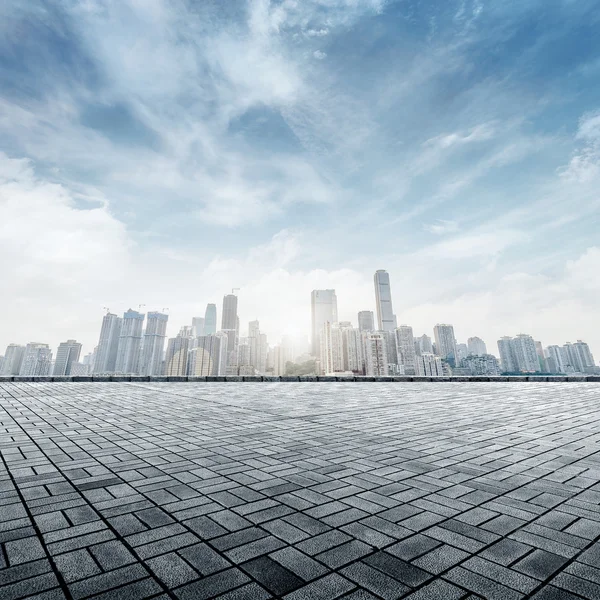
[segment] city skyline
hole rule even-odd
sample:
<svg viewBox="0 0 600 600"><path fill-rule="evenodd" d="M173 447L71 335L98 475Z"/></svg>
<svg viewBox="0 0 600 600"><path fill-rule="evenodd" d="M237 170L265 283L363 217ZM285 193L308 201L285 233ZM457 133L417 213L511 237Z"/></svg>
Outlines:
<svg viewBox="0 0 600 600"><path fill-rule="evenodd" d="M377 309L377 327L372 310L357 311L355 320L339 320L336 289L313 290L310 296L311 336L284 336L273 345L257 319L248 322L248 329L241 330L237 289L223 296L220 328L216 333L214 325L218 317L216 303L207 304L204 317L191 317L186 325L180 326L177 336L168 338L169 314L152 311L145 314L130 308L120 317L105 307L98 345L78 363L83 345L72 338L59 345L54 361L49 344L30 342L27 346L9 345L0 361L0 374L8 375L70 375L73 371L98 374L113 373L152 375L250 375L272 372L284 375L287 362L294 362L301 355L314 360L317 374L349 373L368 375L447 375L517 373L600 373L588 344L580 339L561 345L545 344L526 333L500 337L496 344L498 352L488 350L485 340L473 335L464 342L458 340L452 324L438 322L433 328L433 338L424 333L416 337L411 324L397 324L397 316L393 313L390 274L381 268L374 273L374 296Z"/></svg>

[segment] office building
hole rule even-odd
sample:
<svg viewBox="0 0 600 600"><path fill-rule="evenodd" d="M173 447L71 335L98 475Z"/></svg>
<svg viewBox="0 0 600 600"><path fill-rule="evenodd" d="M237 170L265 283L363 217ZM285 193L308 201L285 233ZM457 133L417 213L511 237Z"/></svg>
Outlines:
<svg viewBox="0 0 600 600"><path fill-rule="evenodd" d="M322 328L320 336L320 343L321 347L320 356L321 373L325 375L337 372L343 371L343 350L342 333L339 323L332 323L326 322Z"/></svg>
<svg viewBox="0 0 600 600"><path fill-rule="evenodd" d="M143 338L143 346L139 374L146 376L160 376L162 373L162 360L166 336L166 331L168 320L168 315L157 312L148 312L146 327Z"/></svg>
<svg viewBox="0 0 600 600"><path fill-rule="evenodd" d="M168 343L165 360L165 376L186 376L188 373L188 353L190 345L190 337L178 335L177 337L168 339Z"/></svg>
<svg viewBox="0 0 600 600"><path fill-rule="evenodd" d="M326 290L313 290L311 293L311 323L312 327L311 338L311 349L312 355L318 358L321 350L320 335L325 323L335 323L338 321L337 310L337 298L334 289L328 289Z"/></svg>
<svg viewBox="0 0 600 600"><path fill-rule="evenodd" d="M456 360L457 355L456 342L453 326L448 324L437 324L434 328L434 334L436 349L436 354L442 359L454 363Z"/></svg>
<svg viewBox="0 0 600 600"><path fill-rule="evenodd" d="M340 324L342 339L343 361L343 370L347 372L351 372L357 375L364 375L365 371L364 348L363 337L367 332L362 332L358 329L354 329L349 323L345 324Z"/></svg>
<svg viewBox="0 0 600 600"><path fill-rule="evenodd" d="M140 361L140 352L142 340L142 333L145 314L129 309L123 316L121 331L120 335L115 368L115 373L128 374L137 374L139 369Z"/></svg>
<svg viewBox="0 0 600 600"><path fill-rule="evenodd" d="M379 331L393 332L396 327L396 319L393 313L391 291L389 274L384 270L377 270L374 276L374 281L378 328Z"/></svg>
<svg viewBox="0 0 600 600"><path fill-rule="evenodd" d="M123 320L115 314L107 313L103 318L99 341L95 359L93 373L100 374L112 373L115 372L118 349Z"/></svg>
<svg viewBox="0 0 600 600"><path fill-rule="evenodd" d="M205 328L204 326L205 322L205 318L201 317L194 317L192 320L192 336L195 338L205 334Z"/></svg>
<svg viewBox="0 0 600 600"><path fill-rule="evenodd" d="M360 311L358 314L358 327L360 332L371 332L375 331L374 316L373 311Z"/></svg>
<svg viewBox="0 0 600 600"><path fill-rule="evenodd" d="M76 340L68 340L60 344L57 351L52 376L68 376L72 375L72 366L74 363L78 363L82 347L81 343L76 342Z"/></svg>
<svg viewBox="0 0 600 600"><path fill-rule="evenodd" d="M217 330L217 310L215 304L208 304L205 311L204 326L204 330L203 335L208 335L215 334Z"/></svg>
<svg viewBox="0 0 600 600"><path fill-rule="evenodd" d="M47 344L31 342L26 346L21 367L19 372L19 376L37 377L38 376L47 376L51 375L52 352Z"/></svg>
<svg viewBox="0 0 600 600"><path fill-rule="evenodd" d="M3 360L2 370L0 370L0 375L5 376L15 376L19 374L22 364L25 351L25 347L17 344L9 344L6 349L4 356L4 362Z"/></svg>
<svg viewBox="0 0 600 600"><path fill-rule="evenodd" d="M482 339L476 336L468 338L467 346L468 348L468 354L473 355L480 356L487 355L487 350L486 345Z"/></svg>
<svg viewBox="0 0 600 600"><path fill-rule="evenodd" d="M200 377L207 376L225 376L227 367L228 343L228 336L222 332L218 333L197 337L197 347L192 350L190 354L188 374L194 376Z"/></svg>

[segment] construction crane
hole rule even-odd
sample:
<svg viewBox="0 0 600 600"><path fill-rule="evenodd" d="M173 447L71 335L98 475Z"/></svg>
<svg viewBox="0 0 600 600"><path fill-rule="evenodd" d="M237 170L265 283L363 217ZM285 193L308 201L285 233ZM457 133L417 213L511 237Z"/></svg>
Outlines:
<svg viewBox="0 0 600 600"><path fill-rule="evenodd" d="M107 314L110 313L110 309L107 307L102 307L104 308L102 309L107 311Z"/></svg>

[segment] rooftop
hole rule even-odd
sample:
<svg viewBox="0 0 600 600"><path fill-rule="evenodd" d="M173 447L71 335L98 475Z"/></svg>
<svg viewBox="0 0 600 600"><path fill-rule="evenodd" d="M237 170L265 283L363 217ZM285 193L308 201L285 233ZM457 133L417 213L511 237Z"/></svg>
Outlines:
<svg viewBox="0 0 600 600"><path fill-rule="evenodd" d="M276 383L232 384L137 382L0 382L0 599L127 598L330 599L343 597L355 600L494 598L600 598L600 387L593 383L454 382L443 385L416 383Z"/></svg>

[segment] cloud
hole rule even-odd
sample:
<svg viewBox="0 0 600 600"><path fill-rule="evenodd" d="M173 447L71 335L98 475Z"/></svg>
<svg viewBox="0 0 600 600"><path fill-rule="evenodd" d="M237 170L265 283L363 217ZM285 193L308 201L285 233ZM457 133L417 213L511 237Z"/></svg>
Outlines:
<svg viewBox="0 0 600 600"><path fill-rule="evenodd" d="M327 57L327 54L324 52L318 50L314 52L313 51L313 55L316 59L321 60Z"/></svg>
<svg viewBox="0 0 600 600"><path fill-rule="evenodd" d="M459 226L458 222L450 220L446 220L438 219L437 221L431 224L424 225L424 229L429 232L438 235L440 235L457 232L459 230Z"/></svg>

